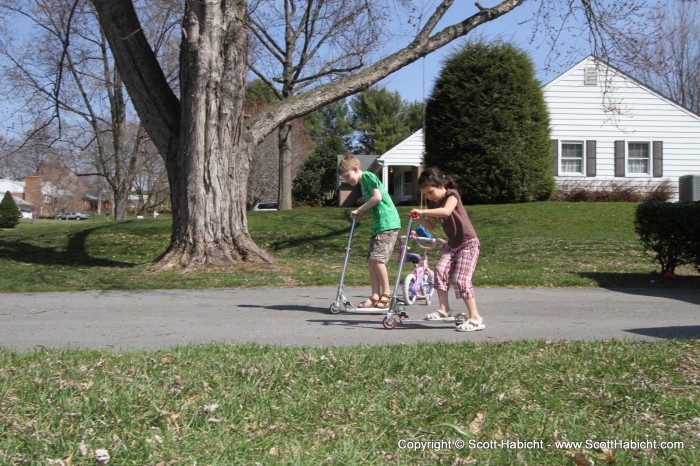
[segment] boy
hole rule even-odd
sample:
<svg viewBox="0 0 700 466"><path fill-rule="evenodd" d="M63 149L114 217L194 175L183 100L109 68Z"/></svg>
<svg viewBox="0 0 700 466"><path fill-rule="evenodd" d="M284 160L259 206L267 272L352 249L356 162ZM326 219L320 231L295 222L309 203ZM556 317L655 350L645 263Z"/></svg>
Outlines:
<svg viewBox="0 0 700 466"><path fill-rule="evenodd" d="M360 184L364 201L362 205L350 213L354 220L371 210L373 217L372 235L369 246L368 257L369 272L372 292L371 297L359 304L358 308L366 308L375 307L381 309L385 309L389 306L391 297L386 263L391 255L397 239L398 231L401 226L399 214L392 200L383 184L373 173L361 170L359 159L348 153L341 161L338 168L338 174L352 186Z"/></svg>

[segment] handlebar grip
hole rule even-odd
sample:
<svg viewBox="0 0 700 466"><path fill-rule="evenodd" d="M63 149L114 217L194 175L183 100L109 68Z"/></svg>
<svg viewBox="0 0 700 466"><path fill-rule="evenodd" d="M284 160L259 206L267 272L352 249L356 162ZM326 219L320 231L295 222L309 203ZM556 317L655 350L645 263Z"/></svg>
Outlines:
<svg viewBox="0 0 700 466"><path fill-rule="evenodd" d="M411 212L410 215L412 218L416 219L420 217L420 214L417 212Z"/></svg>

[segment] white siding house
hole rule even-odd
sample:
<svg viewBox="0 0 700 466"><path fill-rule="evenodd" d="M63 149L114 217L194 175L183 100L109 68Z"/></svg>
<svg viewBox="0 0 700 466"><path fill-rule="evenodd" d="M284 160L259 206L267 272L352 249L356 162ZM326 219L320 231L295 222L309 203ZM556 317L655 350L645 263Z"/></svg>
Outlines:
<svg viewBox="0 0 700 466"><path fill-rule="evenodd" d="M670 189L674 200L678 200L678 184L680 176L700 173L700 116L683 107L618 70L611 67L593 57L589 56L542 88L549 111L555 179L558 189L586 188L592 190L621 186L632 187L639 192L650 192L664 182Z"/></svg>
<svg viewBox="0 0 700 466"><path fill-rule="evenodd" d="M608 190L614 187L630 187L645 194L664 184L671 193L671 200L678 200L679 178L686 175L700 175L700 115L694 113L616 69L590 56L542 87L550 118L554 177L558 190ZM397 203L420 199L417 184L424 152L423 131L419 130L375 160L368 168L382 180Z"/></svg>
<svg viewBox="0 0 700 466"><path fill-rule="evenodd" d="M375 160L369 168L373 172L380 178L387 188L395 203L409 202L419 199L417 180L424 153L423 132L422 128Z"/></svg>

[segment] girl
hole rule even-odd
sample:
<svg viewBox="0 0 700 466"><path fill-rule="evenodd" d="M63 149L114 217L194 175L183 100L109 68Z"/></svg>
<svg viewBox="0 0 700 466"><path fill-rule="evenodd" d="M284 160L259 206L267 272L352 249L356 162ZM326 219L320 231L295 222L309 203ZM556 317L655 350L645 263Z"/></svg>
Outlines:
<svg viewBox="0 0 700 466"><path fill-rule="evenodd" d="M418 183L421 194L427 196L429 209L413 209L411 215L419 216L419 223L429 229L433 229L439 220L448 239L435 271L435 279L440 308L434 312L426 316L424 320L444 320L451 317L448 294L450 277L452 278L456 298L464 300L469 313L469 319L457 327L457 330L466 332L482 330L485 326L477 308L472 282L472 276L478 259L480 248L479 240L461 201L453 179L436 168L431 167L424 170L419 177Z"/></svg>

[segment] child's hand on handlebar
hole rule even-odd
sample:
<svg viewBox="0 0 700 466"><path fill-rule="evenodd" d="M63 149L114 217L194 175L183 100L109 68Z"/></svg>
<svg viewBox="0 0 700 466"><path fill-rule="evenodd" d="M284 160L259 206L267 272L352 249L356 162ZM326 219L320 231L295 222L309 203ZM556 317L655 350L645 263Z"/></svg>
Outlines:
<svg viewBox="0 0 700 466"><path fill-rule="evenodd" d="M420 209L412 209L409 215L413 218L416 219L420 218L423 213Z"/></svg>

